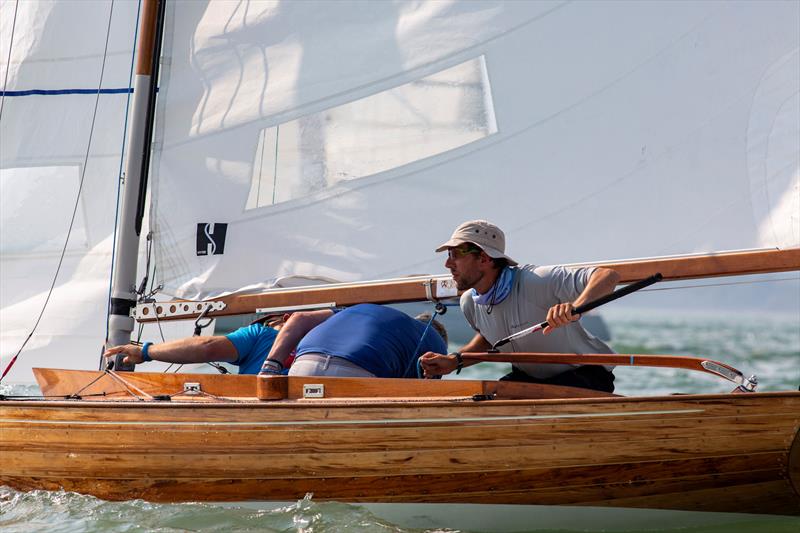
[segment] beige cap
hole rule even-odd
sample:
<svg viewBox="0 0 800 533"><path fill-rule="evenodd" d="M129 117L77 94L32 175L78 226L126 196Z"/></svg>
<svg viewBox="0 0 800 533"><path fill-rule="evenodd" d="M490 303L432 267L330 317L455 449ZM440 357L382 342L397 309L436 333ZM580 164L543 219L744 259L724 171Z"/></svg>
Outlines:
<svg viewBox="0 0 800 533"><path fill-rule="evenodd" d="M504 258L513 266L519 264L505 254L505 236L502 230L494 224L484 220L474 220L465 222L458 226L449 240L438 247L435 251L440 252L452 247L456 247L465 243L471 243L481 248L489 257L496 258Z"/></svg>

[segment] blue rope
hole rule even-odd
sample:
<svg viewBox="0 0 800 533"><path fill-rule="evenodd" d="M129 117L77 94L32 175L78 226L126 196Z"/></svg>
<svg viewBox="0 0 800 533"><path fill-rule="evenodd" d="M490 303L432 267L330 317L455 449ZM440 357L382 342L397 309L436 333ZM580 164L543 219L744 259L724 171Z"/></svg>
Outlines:
<svg viewBox="0 0 800 533"><path fill-rule="evenodd" d="M121 192L122 176L127 135L127 126L129 117L130 105L130 100L132 92L132 80L134 71L136 48L135 44L138 38L139 21L141 12L141 0L139 0L137 11L137 16L135 25L134 42L134 46L132 51L128 85L131 90L127 94L126 107L119 167L117 177L118 182L116 203L114 228L112 238L112 267L110 273L107 306L110 311L113 286L113 269L116 253L116 237L118 229ZM105 339L104 345L108 342L110 323L110 313L107 312L106 320ZM103 365L103 359L101 354L101 369Z"/></svg>
<svg viewBox="0 0 800 533"><path fill-rule="evenodd" d="M426 325L414 351L414 356L404 372L402 377L405 377L413 366L416 365L417 374L417 378L420 379L423 377L421 366L419 362L419 358L421 355L419 352L426 335L438 313L438 312L435 308L430 319Z"/></svg>

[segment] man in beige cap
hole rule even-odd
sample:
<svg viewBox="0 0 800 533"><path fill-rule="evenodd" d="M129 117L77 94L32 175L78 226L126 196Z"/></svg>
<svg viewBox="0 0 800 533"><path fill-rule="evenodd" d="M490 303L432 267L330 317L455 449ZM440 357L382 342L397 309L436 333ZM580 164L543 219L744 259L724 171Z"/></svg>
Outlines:
<svg viewBox="0 0 800 533"><path fill-rule="evenodd" d="M613 270L595 267L570 269L560 266L538 267L531 265L520 265L505 253L505 235L495 224L482 220L472 220L459 225L449 240L437 248L436 252L447 251L448 257L445 263L462 294L460 304L465 317L477 334L456 353L446 355L430 352L423 355L420 361L426 377L443 375L475 363L461 362L460 352L485 352L498 340L546 320L550 325L540 333L519 337L503 347L503 351L555 353L614 353L610 347L584 330L572 309L611 292L619 282L619 275ZM512 372L501 379L579 387L610 392L614 390L612 368L592 365L534 364L520 364L512 365Z"/></svg>

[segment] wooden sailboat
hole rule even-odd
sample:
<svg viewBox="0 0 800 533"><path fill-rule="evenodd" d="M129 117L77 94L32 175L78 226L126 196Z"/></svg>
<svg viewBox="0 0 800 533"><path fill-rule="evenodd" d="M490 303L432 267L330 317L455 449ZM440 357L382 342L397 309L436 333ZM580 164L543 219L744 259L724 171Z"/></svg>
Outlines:
<svg viewBox="0 0 800 533"><path fill-rule="evenodd" d="M36 369L36 377L46 399L0 401L0 483L21 489L65 489L115 500L135 498L164 502L197 501L294 500L312 492L315 498L355 502L455 502L628 507L800 515L800 392L741 392L629 398L552 386L492 382L270 377ZM427 248L402 237L392 221L380 225L381 238L370 240L369 224L359 226L359 207L341 201L332 214L309 207L355 190L381 221L396 200L392 181L420 179L415 195L403 198L433 212L440 205L426 187L437 182L439 194L452 187L432 179L437 171L481 184L472 155L490 147L522 176L529 160L501 145L521 138L548 154L546 135L538 136L534 127L555 119L518 106L514 93L499 107L505 130L498 129L490 99L488 67L498 94L529 85L508 74L510 61L497 54L538 42L537 21L561 10L513 2L504 14L489 5L481 17L471 17L472 4L453 8L452 20L475 27L458 35L479 35L477 58L471 48L435 50L453 39L414 40L414 18L404 20L415 55L396 78L377 70L371 92L412 82L427 86L449 86L427 76L440 67L448 83L454 67L468 66L462 85L487 89L464 100L485 102L481 115L488 117L481 134L388 169L378 168L373 192L342 182L334 189L288 198L289 208L263 204L260 196L245 208L219 193L182 199L162 209L181 221L170 227L156 208L163 274L178 300L138 304L134 314L143 323L204 315L214 317L270 309L320 305L434 300L454 296L446 276L426 276L380 283L270 290L244 295L220 295L232 269L242 276L238 286L262 283L260 268L277 277L293 260L301 273L308 260L293 253L296 226L304 247L320 246L319 273L342 272L355 279L365 273L391 271L388 260L402 243L417 257ZM220 105L211 75L198 76L210 87L195 107L172 112L185 120L159 130L164 176L178 165L182 191L215 187L218 174L230 173L230 183L244 182L236 155L219 156L203 142L259 126L257 151L262 159L274 132L276 154L279 125L288 128L326 107L346 115L337 81L345 78L348 99L362 89L360 76L345 71L320 80L292 63L290 73L308 76L307 87L322 87L334 96L325 100L296 90L297 107L281 107L281 98L268 99L264 116L246 116L237 97ZM792 244L781 249L601 264L619 271L626 282L659 272L671 280L799 270L800 250ZM273 254L233 241L241 255L218 258L210 224L233 219L249 240L272 236L285 247ZM172 35L173 51L185 46L215 48L214 14L187 2L190 15L173 19L177 36L192 22L199 30L183 41ZM613 364L683 366L729 378L742 375L719 362L632 354L618 357ZM628 205L649 228L637 237L660 240L661 206ZM114 305L119 323L128 320L126 304L134 300L129 280L118 284ZM506 354L495 357L585 361L592 355L548 354ZM484 202L484 193L476 186L453 204L453 212ZM528 210L529 197L510 195L494 214ZM614 67L621 72L646 71L651 60L637 56ZM616 83L614 76L592 79L598 99ZM270 66L280 73L288 48L280 41ZM691 232L706 219L687 209L685 232ZM187 155L181 151L190 141L169 136L187 132L201 146ZM353 232L370 245L346 247L341 234ZM554 109L580 107L559 101L561 89L540 96L554 100ZM259 221L269 207L276 207L275 227ZM279 12L265 12L277 29L288 25ZM712 20L701 5L687 20ZM637 146L635 164L647 169L644 148ZM191 77L176 60L169 75ZM253 189L259 189L274 176L252 177ZM206 236L209 250L185 251ZM666 134L659 139L668 155L675 141ZM628 159L605 174L630 172ZM415 222L405 233L416 234L431 222ZM556 233L549 247L556 254L564 236ZM304 58L326 49L309 45ZM245 78L243 95L257 93ZM286 215L294 209L308 216L302 220ZM631 226L627 220L615 219L614 228ZM521 177L506 187L523 190ZM296 164L305 172L314 158ZM246 143L225 139L236 150ZM225 63L215 57L209 72ZM551 201L543 191L540 210ZM332 62L321 54L317 67ZM780 31L773 29L774 41L782 43ZM776 19L790 19L776 7ZM616 183L610 178L595 193ZM595 212L578 222L591 224ZM197 208L186 215L185 203Z"/></svg>
<svg viewBox="0 0 800 533"><path fill-rule="evenodd" d="M22 489L66 489L110 499L140 498L162 502L201 501L291 501L313 492L315 499L360 502L440 502L602 506L800 515L800 392L751 393L738 386L730 393L629 398L568 387L489 381L421 381L382 379L274 377L81 371L36 369L36 377L45 396L65 399L0 403L0 448L6 452L0 482ZM464 354L466 359L662 366L706 371L740 384L748 384L736 370L718 362L658 355ZM800 268L797 249L772 256Z"/></svg>
<svg viewBox="0 0 800 533"><path fill-rule="evenodd" d="M251 376L136 374L124 379L134 396L110 379L93 388L84 386L102 376L95 372L41 371L38 376L45 390L84 390L84 400L2 403L0 441L5 456L0 482L21 489L65 489L114 500L137 498L163 502L198 501L292 501L312 492L315 498L354 502L450 502L604 506L800 515L800 438L797 414L800 410L800 392L790 392L627 398L593 394L594 398L574 398L555 387L513 384L462 381L434 383L340 378L258 378ZM259 379L281 382L270 387L285 389L285 400L258 400ZM188 386L202 393L194 397L183 394ZM94 402L98 389L109 395ZM307 397L322 392L324 399Z"/></svg>

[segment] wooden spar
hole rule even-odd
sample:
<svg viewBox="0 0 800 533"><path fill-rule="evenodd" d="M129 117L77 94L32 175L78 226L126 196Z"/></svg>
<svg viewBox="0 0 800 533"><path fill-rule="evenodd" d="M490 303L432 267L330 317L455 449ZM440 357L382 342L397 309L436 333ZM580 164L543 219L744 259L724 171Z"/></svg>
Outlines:
<svg viewBox="0 0 800 533"><path fill-rule="evenodd" d="M141 37L139 39L137 52L136 75L152 76L154 64L154 55L156 44L156 33L158 30L157 22L159 5L159 0L146 0L143 4L142 20L140 26Z"/></svg>
<svg viewBox="0 0 800 533"><path fill-rule="evenodd" d="M703 358L653 354L576 354L554 353L534 353L526 352L506 353L466 352L462 354L463 361L518 363L554 364L602 365L652 367L683 369L704 372L729 380L739 385L747 387L749 382L740 371L724 363Z"/></svg>
<svg viewBox="0 0 800 533"><path fill-rule="evenodd" d="M395 303L439 299L454 296L454 292L441 290L442 284L451 279L449 275L391 280L380 282L337 284L289 289L271 289L258 294L231 295L207 301L221 307L207 312L208 317L253 313L258 309L319 305L331 303L341 306L353 305L359 303ZM664 280L675 281L711 277L745 275L800 270L800 247L786 250L767 250L719 253L695 256L659 258L630 261L574 264L568 266L599 266L613 269L621 275L620 283L630 283L660 272ZM136 319L140 322L151 322L157 320L173 320L195 318L205 309L207 302L173 301L138 305L136 311Z"/></svg>
<svg viewBox="0 0 800 533"><path fill-rule="evenodd" d="M211 310L205 315L210 317L251 313L264 308L283 308L331 304L345 306L360 303L381 303L423 301L428 300L427 291L430 290L432 298L438 299L458 295L455 290L447 292L445 297L441 288L441 283L452 283L450 276L426 276L380 282L337 284L289 289L271 289L258 294L232 295L207 301L224 304L224 308ZM174 301L138 305L136 319L140 322L151 322L156 320L154 315L158 312L159 320L196 318L205 308L205 302ZM183 310L182 314L172 314Z"/></svg>
<svg viewBox="0 0 800 533"><path fill-rule="evenodd" d="M596 265L613 269L621 275L620 283L629 283L646 277L660 271L664 280L673 281L717 277L772 273L800 270L800 247L783 250L775 249L766 250L714 253L695 256L661 258L616 262L607 262Z"/></svg>

